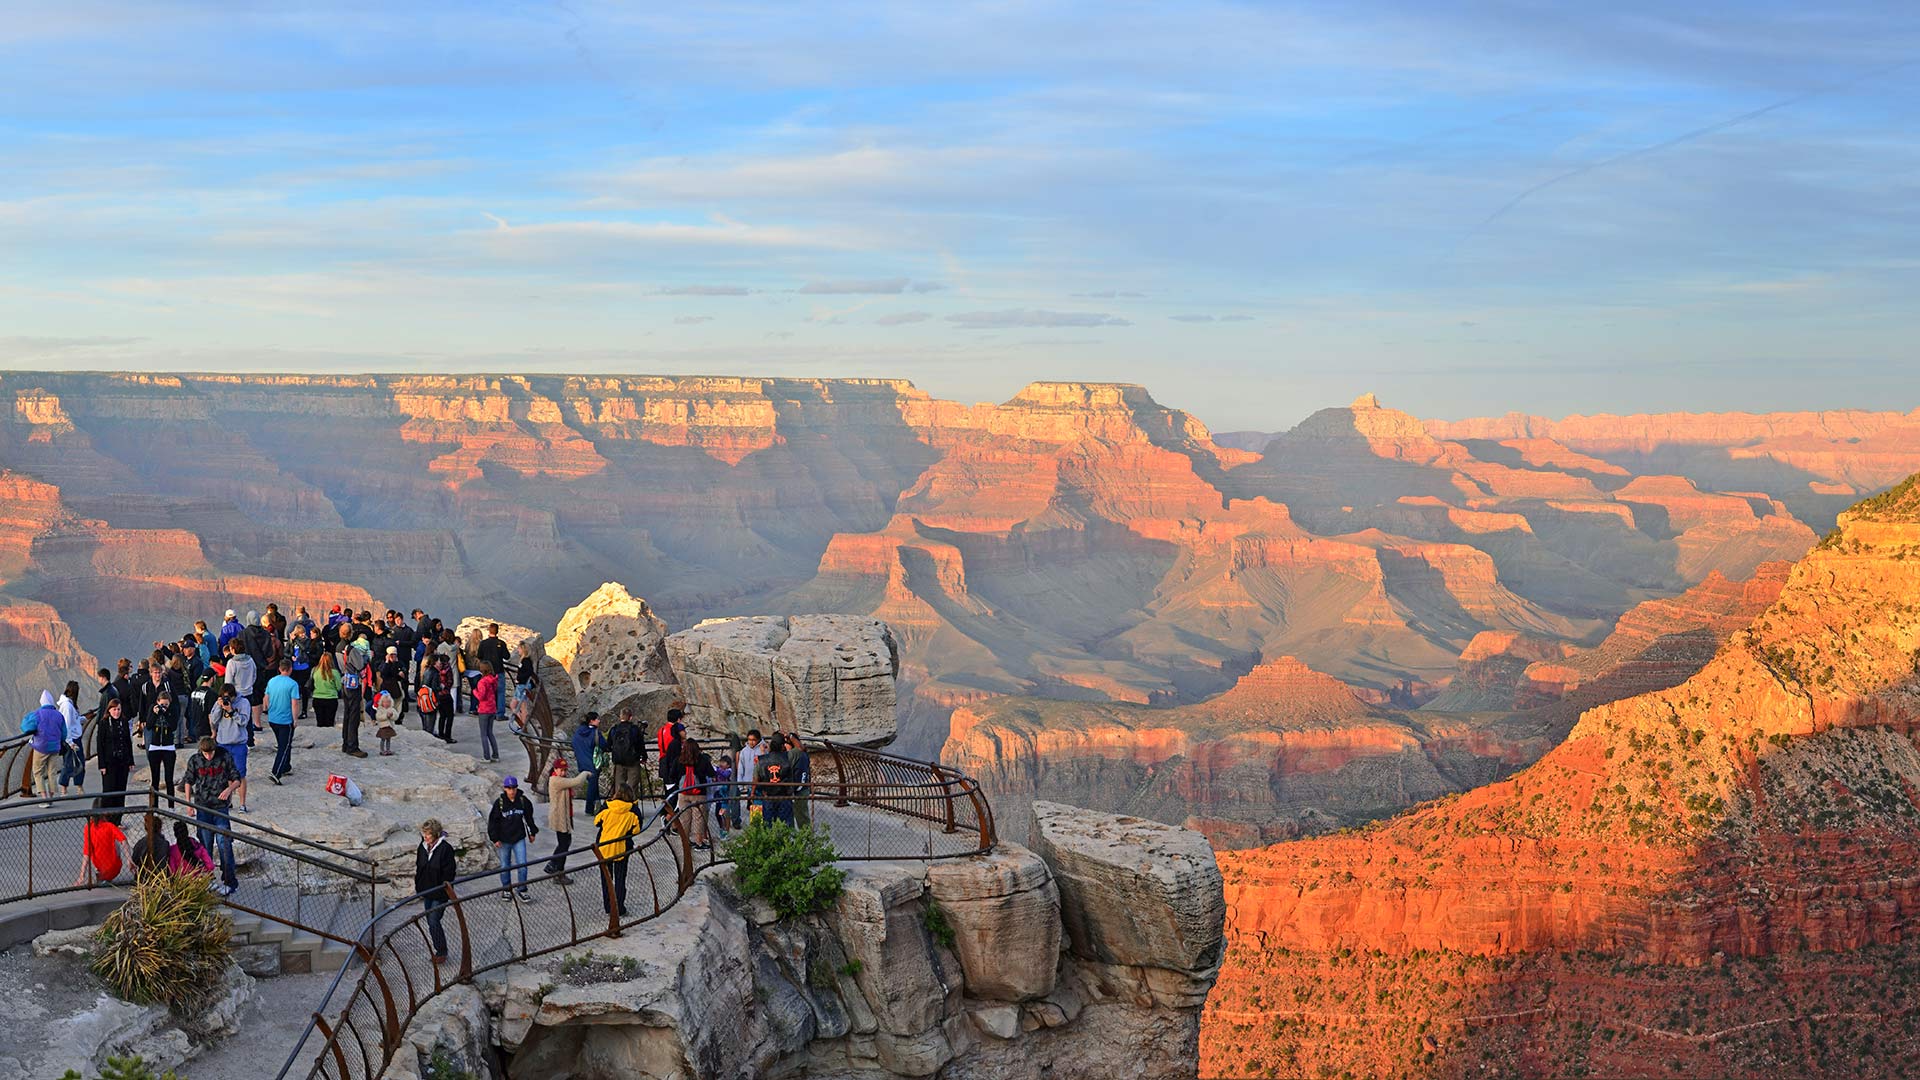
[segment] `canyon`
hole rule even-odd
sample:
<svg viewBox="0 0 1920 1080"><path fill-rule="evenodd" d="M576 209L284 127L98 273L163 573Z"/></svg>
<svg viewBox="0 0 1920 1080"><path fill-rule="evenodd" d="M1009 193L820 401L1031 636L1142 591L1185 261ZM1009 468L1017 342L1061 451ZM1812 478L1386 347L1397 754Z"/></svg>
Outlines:
<svg viewBox="0 0 1920 1080"><path fill-rule="evenodd" d="M1907 1075L1913 1066L1914 962L1907 946L1920 926L1920 604L1920 476L1841 513L1837 529L1793 567L1773 600L1685 682L1587 709L1560 744L1516 775L1353 832L1220 855L1232 928L1228 956L1203 1029L1202 1075L1476 1075L1485 1070L1556 1075Z"/></svg>

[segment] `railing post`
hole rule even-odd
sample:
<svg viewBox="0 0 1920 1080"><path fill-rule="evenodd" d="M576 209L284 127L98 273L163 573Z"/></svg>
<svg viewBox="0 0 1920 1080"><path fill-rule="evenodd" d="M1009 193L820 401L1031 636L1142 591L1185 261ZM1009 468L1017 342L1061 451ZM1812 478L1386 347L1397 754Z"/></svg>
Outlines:
<svg viewBox="0 0 1920 1080"><path fill-rule="evenodd" d="M846 794L848 785L844 762L840 754L837 744L827 742L822 744L833 756L836 780L836 799L834 805L838 807L846 807L848 803Z"/></svg>
<svg viewBox="0 0 1920 1080"><path fill-rule="evenodd" d="M148 801L148 810L145 816L145 828L147 836L148 852L150 859L158 849L159 829L156 811L158 807L159 797L157 786L157 777L151 779ZM138 876L138 868L134 868L136 879Z"/></svg>
<svg viewBox="0 0 1920 1080"><path fill-rule="evenodd" d="M472 955L468 925L464 915L463 903L450 882L444 886L449 898L450 904L454 909L459 930L461 945L461 982L472 979Z"/></svg>
<svg viewBox="0 0 1920 1080"><path fill-rule="evenodd" d="M942 784L942 800L944 807L944 832L948 834L956 833L957 829L953 804L953 793L951 789L951 782L937 763L928 763L936 782Z"/></svg>
<svg viewBox="0 0 1920 1080"><path fill-rule="evenodd" d="M611 860L601 855L596 846L595 853L599 859L598 866L602 878L603 900L606 906L609 923L608 937L618 937L620 933L620 916L621 898L616 895L613 873L611 867Z"/></svg>

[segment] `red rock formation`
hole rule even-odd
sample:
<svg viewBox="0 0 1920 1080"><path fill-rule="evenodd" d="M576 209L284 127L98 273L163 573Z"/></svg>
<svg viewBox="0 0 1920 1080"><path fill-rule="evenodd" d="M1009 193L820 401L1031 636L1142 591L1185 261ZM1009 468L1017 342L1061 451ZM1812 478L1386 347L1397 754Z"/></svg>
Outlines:
<svg viewBox="0 0 1920 1080"><path fill-rule="evenodd" d="M1666 965L1698 965L1804 951L1853 954L1853 965L1885 963L1861 950L1908 941L1920 928L1920 663L1920 486L1911 482L1888 497L1862 503L1831 540L1794 567L1776 600L1685 684L1589 710L1560 747L1515 777L1432 805L1363 832L1221 856L1235 940L1203 1034L1203 1073L1279 1066L1401 1072L1432 1066L1436 1055L1507 1042L1384 1046L1361 1014L1321 1009L1307 1043L1284 1038L1250 1052L1234 1038L1232 1024L1282 973L1328 969L1358 953L1372 970L1391 965L1399 981L1374 1002L1394 1011L1435 1007L1427 1019L1442 1026L1463 1021L1443 1010L1464 1005L1458 992L1428 1000L1473 957L1548 953L1564 960L1536 965L1528 996L1568 997L1561 980L1576 954L1604 954L1648 969L1637 981L1653 985ZM1533 1032L1536 1051L1563 1062L1575 1048L1538 1037L1569 1038L1569 1021L1620 1026L1620 1018L1581 1009ZM1294 999L1315 1007L1346 999L1356 985L1343 979L1309 987ZM1658 1057L1659 1037L1626 1030L1648 1061ZM1738 986L1702 989L1729 1009ZM1742 1059L1714 1057L1717 1072L1743 1072ZM1454 1055L1433 1071L1462 1072L1468 1059Z"/></svg>

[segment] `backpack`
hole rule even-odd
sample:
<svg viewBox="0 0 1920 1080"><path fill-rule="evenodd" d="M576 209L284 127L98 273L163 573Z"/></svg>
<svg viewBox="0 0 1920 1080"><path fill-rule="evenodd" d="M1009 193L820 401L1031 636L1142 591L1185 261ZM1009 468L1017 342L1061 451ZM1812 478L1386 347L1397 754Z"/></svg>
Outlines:
<svg viewBox="0 0 1920 1080"><path fill-rule="evenodd" d="M641 737L636 725L624 721L615 725L608 734L607 741L611 759L615 765L628 766L638 764L641 760Z"/></svg>
<svg viewBox="0 0 1920 1080"><path fill-rule="evenodd" d="M437 712L439 705L438 698L434 688L429 685L423 684L417 689L416 700L422 715Z"/></svg>

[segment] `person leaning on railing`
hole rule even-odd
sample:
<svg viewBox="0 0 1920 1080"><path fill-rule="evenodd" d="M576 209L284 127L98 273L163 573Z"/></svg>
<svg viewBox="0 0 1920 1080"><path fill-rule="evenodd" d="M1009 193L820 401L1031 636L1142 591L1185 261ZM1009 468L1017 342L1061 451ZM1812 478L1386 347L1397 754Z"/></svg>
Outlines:
<svg viewBox="0 0 1920 1080"><path fill-rule="evenodd" d="M423 822L421 829L422 844L417 848L414 881L416 892L424 901L434 964L442 964L448 958L448 948L442 924L445 908L452 900L451 885L458 875L455 853L445 838L443 826L439 820L430 818Z"/></svg>
<svg viewBox="0 0 1920 1080"><path fill-rule="evenodd" d="M792 784L792 816L796 825L803 828L811 826L810 794L811 768L810 757L797 731L787 733L788 766L785 772L786 779Z"/></svg>

